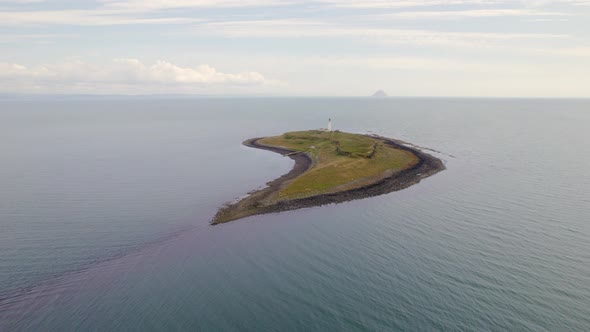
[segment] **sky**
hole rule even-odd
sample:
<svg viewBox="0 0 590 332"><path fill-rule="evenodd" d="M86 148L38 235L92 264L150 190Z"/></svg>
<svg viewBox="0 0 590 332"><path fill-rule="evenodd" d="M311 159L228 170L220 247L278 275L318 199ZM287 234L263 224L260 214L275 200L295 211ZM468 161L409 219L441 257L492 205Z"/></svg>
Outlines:
<svg viewBox="0 0 590 332"><path fill-rule="evenodd" d="M590 0L364 0L94 0L0 0L0 94L119 94L128 95L161 94L272 96L367 96L380 89L393 96L538 97L590 97Z"/></svg>

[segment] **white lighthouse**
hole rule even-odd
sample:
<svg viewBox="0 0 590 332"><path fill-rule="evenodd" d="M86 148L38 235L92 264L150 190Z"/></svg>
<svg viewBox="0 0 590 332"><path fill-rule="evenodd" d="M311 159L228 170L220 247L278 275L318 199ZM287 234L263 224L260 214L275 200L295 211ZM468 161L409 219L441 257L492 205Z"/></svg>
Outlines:
<svg viewBox="0 0 590 332"><path fill-rule="evenodd" d="M329 118L328 123L327 129L328 131L332 131L332 122L331 118Z"/></svg>

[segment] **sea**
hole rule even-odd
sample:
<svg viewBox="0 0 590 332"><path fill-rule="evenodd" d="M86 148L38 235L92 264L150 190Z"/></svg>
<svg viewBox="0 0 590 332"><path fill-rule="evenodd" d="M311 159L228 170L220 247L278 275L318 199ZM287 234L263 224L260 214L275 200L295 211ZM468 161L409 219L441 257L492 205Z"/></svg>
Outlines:
<svg viewBox="0 0 590 332"><path fill-rule="evenodd" d="M0 331L563 331L590 331L590 99L381 98L339 98L91 97L1 97L0 102ZM335 129L358 133L372 133L407 141L443 160L447 169L405 190L371 198L268 215L255 216L217 226L209 225L218 208L290 170L294 161L274 153L242 146L244 139L324 127L330 117Z"/></svg>

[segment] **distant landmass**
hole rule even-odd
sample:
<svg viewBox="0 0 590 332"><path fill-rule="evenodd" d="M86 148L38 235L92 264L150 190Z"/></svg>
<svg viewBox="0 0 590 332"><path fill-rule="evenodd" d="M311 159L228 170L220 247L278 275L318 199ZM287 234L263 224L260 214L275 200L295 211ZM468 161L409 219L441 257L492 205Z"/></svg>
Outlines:
<svg viewBox="0 0 590 332"><path fill-rule="evenodd" d="M375 92L372 96L373 97L388 97L388 94L382 90L379 90Z"/></svg>

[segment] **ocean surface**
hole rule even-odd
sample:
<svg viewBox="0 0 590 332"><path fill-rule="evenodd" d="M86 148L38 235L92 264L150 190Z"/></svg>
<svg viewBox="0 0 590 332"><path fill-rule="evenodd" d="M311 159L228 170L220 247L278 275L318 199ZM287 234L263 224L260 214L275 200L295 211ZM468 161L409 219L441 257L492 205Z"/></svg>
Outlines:
<svg viewBox="0 0 590 332"><path fill-rule="evenodd" d="M590 331L590 100L363 98L88 98L0 99L0 331L508 331ZM270 152L242 147L241 142L248 138L325 126L330 116L336 129L361 133L371 132L434 149L448 169L405 190L373 198L276 214L253 217L218 226L208 225L218 207L290 170L293 161Z"/></svg>

